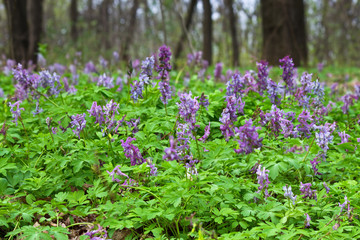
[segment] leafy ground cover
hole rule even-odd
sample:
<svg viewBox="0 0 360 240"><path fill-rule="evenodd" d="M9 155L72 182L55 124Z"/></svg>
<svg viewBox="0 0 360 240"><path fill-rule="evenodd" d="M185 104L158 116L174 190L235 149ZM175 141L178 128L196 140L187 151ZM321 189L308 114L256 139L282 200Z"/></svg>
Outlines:
<svg viewBox="0 0 360 240"><path fill-rule="evenodd" d="M115 60L110 63L102 58L98 66L89 61L84 67L76 59L68 68L57 63L37 72L31 69L25 69L10 60L4 65L1 77L2 89L0 151L0 237L10 239L267 239L355 239L360 237L359 218L359 137L359 107L360 87L355 84L322 84L324 80L333 79L330 75L296 71L289 56L280 60L280 69L270 69L265 61L257 63L257 69L243 72L222 69L222 64L217 64L212 75L200 54L189 55L187 66L177 71L172 71L170 50L164 45L156 55L132 64L123 73L117 69Z"/></svg>

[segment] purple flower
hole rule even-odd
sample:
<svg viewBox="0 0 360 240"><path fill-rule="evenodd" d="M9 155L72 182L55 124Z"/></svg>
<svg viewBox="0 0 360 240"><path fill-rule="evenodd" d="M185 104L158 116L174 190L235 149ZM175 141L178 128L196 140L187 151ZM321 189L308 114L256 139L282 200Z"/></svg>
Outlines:
<svg viewBox="0 0 360 240"><path fill-rule="evenodd" d="M122 166L118 165L110 172L108 170L107 173L112 177L112 181L114 182L118 182L118 183L122 181L114 176L116 175L123 176L127 178L129 178L129 176L125 174L122 171L121 173L120 167Z"/></svg>
<svg viewBox="0 0 360 240"><path fill-rule="evenodd" d="M326 190L327 193L329 193L330 189L324 181L323 184L323 185Z"/></svg>
<svg viewBox="0 0 360 240"><path fill-rule="evenodd" d="M114 119L115 118L115 114L118 114L119 104L115 102L112 100L105 105L104 107L103 105L104 116L106 116L105 124L107 124L107 128L110 129L113 127L116 122Z"/></svg>
<svg viewBox="0 0 360 240"><path fill-rule="evenodd" d="M322 72L323 69L325 64L323 62L319 62L317 65L317 68L319 72Z"/></svg>
<svg viewBox="0 0 360 240"><path fill-rule="evenodd" d="M296 200L297 196L296 194L295 197L292 191L291 186L287 187L287 185L283 187L284 192L285 190L284 196L287 198L291 199L293 201L293 205L295 205Z"/></svg>
<svg viewBox="0 0 360 240"><path fill-rule="evenodd" d="M85 64L84 73L87 74L93 73L97 73L96 67L95 66L93 62L91 61Z"/></svg>
<svg viewBox="0 0 360 240"><path fill-rule="evenodd" d="M220 62L216 64L214 72L214 76L215 80L217 80L224 81L225 79L224 75L222 75L223 64Z"/></svg>
<svg viewBox="0 0 360 240"><path fill-rule="evenodd" d="M149 158L146 159L147 165L150 169L150 175L153 176L157 176L157 167L153 164L151 159Z"/></svg>
<svg viewBox="0 0 360 240"><path fill-rule="evenodd" d="M169 99L171 99L172 92L171 89L170 85L168 80L164 80L159 82L159 88L161 95L161 97L160 98L163 103L163 104L167 104Z"/></svg>
<svg viewBox="0 0 360 240"><path fill-rule="evenodd" d="M102 112L102 108L99 104L98 106L96 101L94 101L90 109L88 110L87 110L90 115L91 116L96 118L95 124L98 123L101 128L102 123L106 122L105 121L104 116L103 110Z"/></svg>
<svg viewBox="0 0 360 240"><path fill-rule="evenodd" d="M145 160L142 156L137 146L136 146L130 143L133 141L137 139L135 138L128 137L125 142L122 140L120 140L122 144L121 145L124 149L125 156L130 159L131 163L132 166L137 165L139 165L145 162Z"/></svg>
<svg viewBox="0 0 360 240"><path fill-rule="evenodd" d="M186 156L189 151L190 147L189 145L190 143L190 138L193 138L192 131L191 131L188 123L182 124L183 123L178 123L177 126L177 141L179 144L178 148L177 146L177 151L180 157L181 154L180 160L182 160L187 157Z"/></svg>
<svg viewBox="0 0 360 240"><path fill-rule="evenodd" d="M106 69L108 64L108 61L101 56L99 57L99 61L100 65L104 68L102 69Z"/></svg>
<svg viewBox="0 0 360 240"><path fill-rule="evenodd" d="M36 107L34 111L32 112L33 116L34 116L44 111L43 110L43 109L39 107L39 101L36 102Z"/></svg>
<svg viewBox="0 0 360 240"><path fill-rule="evenodd" d="M221 118L218 120L223 124L220 126L220 130L221 130L224 137L225 137L226 141L228 141L230 137L234 136L234 132L233 130L234 124L237 120L237 114L238 112L242 114L243 114L243 109L245 104L240 97L238 99L234 96L227 96L226 98L227 104L226 108L223 110Z"/></svg>
<svg viewBox="0 0 360 240"><path fill-rule="evenodd" d="M51 73L52 73L56 72L57 74L62 75L65 73L66 69L66 67L65 66L58 63L54 63L54 64L49 66L48 68Z"/></svg>
<svg viewBox="0 0 360 240"><path fill-rule="evenodd" d="M288 56L287 56L282 59L279 60L280 64L281 63L283 64L279 66L281 67L279 68L283 69L283 73L281 76L286 85L286 87L289 92L293 92L294 90L294 64L292 58L291 58Z"/></svg>
<svg viewBox="0 0 360 240"><path fill-rule="evenodd" d="M263 138L259 138L259 134L257 133L257 129L261 129L261 127L256 127L252 125L252 119L248 119L242 127L238 127L240 128L235 127L236 136L238 137L239 149L235 149L233 150L237 153L243 153L248 154L252 152L255 148L259 148L262 146L262 142Z"/></svg>
<svg viewBox="0 0 360 240"><path fill-rule="evenodd" d="M144 83L141 81L139 81L135 80L131 85L130 83L131 91L130 89L131 98L135 101L133 102L138 102L136 101L140 98L141 100L143 97L142 93L144 89Z"/></svg>
<svg viewBox="0 0 360 240"><path fill-rule="evenodd" d="M209 102L209 101L204 94L205 93L202 93L199 99L199 103L201 107L202 106L207 110L208 110Z"/></svg>
<svg viewBox="0 0 360 240"><path fill-rule="evenodd" d="M339 135L341 139L341 143L339 144L347 143L349 140L350 135L345 133L345 131L341 132L338 132L338 136Z"/></svg>
<svg viewBox="0 0 360 240"><path fill-rule="evenodd" d="M71 120L72 120L70 123L74 133L78 136L79 140L80 138L80 132L85 128L86 124L86 119L85 121L86 114L84 113L82 114L80 114L71 116Z"/></svg>
<svg viewBox="0 0 360 240"><path fill-rule="evenodd" d="M267 81L267 90L270 100L272 104L280 105L281 101L280 97L278 96L280 93L280 88L281 90L280 84L276 84L273 80L269 79Z"/></svg>
<svg viewBox="0 0 360 240"><path fill-rule="evenodd" d="M54 73L51 75L49 71L45 70L46 71L41 71L39 74L39 85L44 88L48 88L47 96L48 95L49 96L55 95L56 96L59 94L60 90L61 83L60 82L60 76L55 73Z"/></svg>
<svg viewBox="0 0 360 240"><path fill-rule="evenodd" d="M321 154L317 156L311 161L310 162L312 166L312 168L314 172L315 175L322 175L322 174L318 172L318 170L317 166L320 162L321 164L321 161L316 161L320 158L318 157L322 157L322 154Z"/></svg>
<svg viewBox="0 0 360 240"><path fill-rule="evenodd" d="M140 74L139 79L143 84L144 85L149 85L151 81L152 73L155 63L155 61L154 56L150 56L152 57L147 57L142 63L141 69L142 69L141 73Z"/></svg>
<svg viewBox="0 0 360 240"><path fill-rule="evenodd" d="M340 209L341 207L339 215L340 214L341 214L344 208L347 206L348 212L350 211L350 202L348 200L346 195L345 194L344 200L345 200L343 204L340 204L339 202L339 205Z"/></svg>
<svg viewBox="0 0 360 240"><path fill-rule="evenodd" d="M286 119L283 120L283 118L284 112L280 109L275 106L277 105L272 105L272 108L270 112L265 114L262 112L260 113L261 123L262 126L266 126L270 129L273 136L278 137L281 129L281 122L283 122L284 128L286 123L283 121L286 121ZM291 134L291 131L290 133L287 134Z"/></svg>
<svg viewBox="0 0 360 240"><path fill-rule="evenodd" d="M310 198L308 199L313 199L317 200L316 190L311 190L311 183L307 183L303 184L301 181L300 188L301 194L299 195L304 195L303 198L303 199Z"/></svg>
<svg viewBox="0 0 360 240"><path fill-rule="evenodd" d="M316 141L318 145L323 151L324 155L325 158L327 150L329 149L328 144L332 142L333 138L333 136L331 135L335 129L336 125L336 122L332 123L334 124L325 123L325 125L317 126L313 127L318 130L320 131L315 133Z"/></svg>
<svg viewBox="0 0 360 240"><path fill-rule="evenodd" d="M314 125L313 121L309 112L310 111L304 110L302 112L297 119L300 124L299 124L296 126L297 130L301 136L308 138L311 136L311 131Z"/></svg>
<svg viewBox="0 0 360 240"><path fill-rule="evenodd" d="M134 118L129 120L131 121L126 121L127 126L128 126L133 134L137 133L139 130L138 126L140 123L140 116L139 118Z"/></svg>
<svg viewBox="0 0 360 240"><path fill-rule="evenodd" d="M303 215L306 217L305 224L305 228L309 228L310 227L310 223L311 219L309 215L306 213Z"/></svg>
<svg viewBox="0 0 360 240"><path fill-rule="evenodd" d="M264 92L267 88L268 84L269 71L268 66L268 62L263 60L261 61L256 63L258 70L257 76L258 78L258 83L259 91L260 93Z"/></svg>
<svg viewBox="0 0 360 240"><path fill-rule="evenodd" d="M112 55L113 57L114 62L115 64L119 62L120 58L119 53L116 51L114 51Z"/></svg>
<svg viewBox="0 0 360 240"><path fill-rule="evenodd" d="M196 167L195 164L198 163L198 160L192 158L194 157L192 155L188 157L189 160L190 161L185 164L187 178L191 179L192 181L192 175L198 175L198 172Z"/></svg>
<svg viewBox="0 0 360 240"><path fill-rule="evenodd" d="M22 111L26 110L24 108L20 108L20 106L19 105L23 102L20 100L16 102L12 104L13 103L9 102L10 110L11 114L12 112L12 117L14 118L13 122L16 123L16 127L18 124L18 118L21 118L21 111ZM16 107L16 110L14 110L14 107Z"/></svg>
<svg viewBox="0 0 360 240"><path fill-rule="evenodd" d="M209 124L205 127L205 131L203 136L197 140L205 142L208 137L209 137L210 133L210 121Z"/></svg>
<svg viewBox="0 0 360 240"><path fill-rule="evenodd" d="M90 239L88 240L109 240L111 239L107 239L108 235L108 234L105 228L102 228L98 223L98 229L96 230L91 230L95 227L93 226L91 226L91 229L83 235L86 235L90 237ZM98 236L95 236L96 235Z"/></svg>
<svg viewBox="0 0 360 240"><path fill-rule="evenodd" d="M163 157L163 159L168 161L179 160L179 157L177 151L177 143L173 136L170 136L169 139L170 143L170 147L164 150L165 154Z"/></svg>
<svg viewBox="0 0 360 240"><path fill-rule="evenodd" d="M196 114L200 107L200 105L197 99L199 97L196 97L192 98L192 94L191 91L188 93L183 93L179 95L180 101L180 103L176 103L179 109L179 114L183 119L184 121L188 123L191 129L189 130L193 130L195 128L196 118Z"/></svg>
<svg viewBox="0 0 360 240"><path fill-rule="evenodd" d="M105 73L101 75L100 76L98 79L97 86L101 86L106 87L110 89L114 87L113 80L114 80L113 77L109 76L108 77Z"/></svg>
<svg viewBox="0 0 360 240"><path fill-rule="evenodd" d="M262 165L259 165L257 170L256 172L259 186L258 188L258 192L260 192L264 189L265 200L266 199L270 196L268 192L268 186L270 182L268 178L268 174L269 170L266 170L264 166L262 170L261 169Z"/></svg>
<svg viewBox="0 0 360 240"><path fill-rule="evenodd" d="M52 134L55 134L53 135L57 134L57 128L56 127L52 127L51 130Z"/></svg>
<svg viewBox="0 0 360 240"><path fill-rule="evenodd" d="M234 74L232 77L232 80L229 80L226 85L227 85L227 96L229 96L233 95L239 98L244 91L245 83L245 79L238 74Z"/></svg>
<svg viewBox="0 0 360 240"><path fill-rule="evenodd" d="M353 100L356 99L356 100L358 99L356 95L351 94L347 94L341 97L341 101L345 102L344 103L344 105L340 108L342 109L344 114L347 114L350 106L354 105Z"/></svg>
<svg viewBox="0 0 360 240"><path fill-rule="evenodd" d="M37 62L39 67L41 68L45 68L46 66L46 60L44 56L40 53L38 53L37 56Z"/></svg>
<svg viewBox="0 0 360 240"><path fill-rule="evenodd" d="M170 48L169 48L165 45L164 45L159 48L159 64L157 67L157 71L159 74L159 79L168 79L168 75L169 71L171 71L172 68L170 64L171 53Z"/></svg>
<svg viewBox="0 0 360 240"><path fill-rule="evenodd" d="M11 59L7 59L6 64L6 66L4 66L3 73L7 76L9 76L11 74L12 70L15 66L16 65L16 61Z"/></svg>

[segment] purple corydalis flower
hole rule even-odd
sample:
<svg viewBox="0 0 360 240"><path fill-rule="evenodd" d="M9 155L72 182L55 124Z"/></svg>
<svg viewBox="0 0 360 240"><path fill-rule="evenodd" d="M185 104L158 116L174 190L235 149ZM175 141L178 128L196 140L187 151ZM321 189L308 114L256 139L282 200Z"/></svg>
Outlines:
<svg viewBox="0 0 360 240"><path fill-rule="evenodd" d="M327 195L330 191L330 189L324 181L323 184L323 185L326 190Z"/></svg>
<svg viewBox="0 0 360 240"><path fill-rule="evenodd" d="M319 62L317 65L317 68L319 72L322 72L323 69L325 64L323 62Z"/></svg>
<svg viewBox="0 0 360 240"><path fill-rule="evenodd" d="M192 98L192 94L191 91L188 93L182 93L179 95L180 103L176 103L179 109L179 114L183 119L184 121L188 123L192 131L195 127L196 119L196 114L200 107L200 105L198 101L198 97L196 97Z"/></svg>
<svg viewBox="0 0 360 240"><path fill-rule="evenodd" d="M84 73L87 74L93 73L97 73L96 67L95 66L93 62L91 61L85 64Z"/></svg>
<svg viewBox="0 0 360 240"><path fill-rule="evenodd" d="M85 121L86 114L84 113L82 114L80 114L71 116L71 120L72 120L70 123L74 133L78 136L79 140L80 138L80 132L85 128L86 124L86 119Z"/></svg>
<svg viewBox="0 0 360 240"><path fill-rule="evenodd" d="M117 176L115 175L126 177L128 180L129 176L125 174L122 171L121 173L120 167L122 166L118 165L110 172L108 170L107 172L112 179L113 182L117 182L119 183L122 181L114 176Z"/></svg>
<svg viewBox="0 0 360 240"><path fill-rule="evenodd" d="M245 104L240 97L238 99L234 96L227 96L226 98L227 104L226 108L223 111L220 119L218 120L223 124L220 126L220 130L221 130L224 137L225 137L226 141L228 141L230 137L234 136L234 129L233 131L234 124L237 120L237 114L238 112L242 114L243 114L243 109Z"/></svg>
<svg viewBox="0 0 360 240"><path fill-rule="evenodd" d="M130 89L131 98L135 101L133 102L137 102L139 98L142 99L143 97L142 93L144 89L144 83L141 81L139 81L135 80L131 85L130 83L131 91Z"/></svg>
<svg viewBox="0 0 360 240"><path fill-rule="evenodd" d="M305 223L305 227L308 228L310 227L310 223L311 219L309 215L306 213L304 215L306 218Z"/></svg>
<svg viewBox="0 0 360 240"><path fill-rule="evenodd" d="M143 62L142 60L142 64L141 68L142 70L140 74L139 79L144 85L149 85L151 81L152 73L155 63L155 61L154 56L150 56L152 57L147 57Z"/></svg>
<svg viewBox="0 0 360 240"><path fill-rule="evenodd" d="M205 127L205 131L203 136L197 140L204 142L205 142L208 137L209 137L210 133L210 121L209 124Z"/></svg>
<svg viewBox="0 0 360 240"><path fill-rule="evenodd" d="M100 75L98 79L97 86L101 86L106 87L110 89L114 87L114 86L113 82L114 78L110 76L108 76L104 73L105 74Z"/></svg>
<svg viewBox="0 0 360 240"><path fill-rule="evenodd" d="M227 96L229 96L233 95L239 98L244 91L245 90L243 90L245 86L245 81L244 77L241 77L241 75L236 73L232 76L232 80L229 80L226 85L227 85Z"/></svg>
<svg viewBox="0 0 360 240"><path fill-rule="evenodd" d="M150 175L153 176L157 176L157 168L152 162L151 158L147 158L146 161L147 165L150 169Z"/></svg>
<svg viewBox="0 0 360 240"><path fill-rule="evenodd" d="M341 139L341 143L340 144L346 143L350 141L349 140L350 135L345 133L345 131L341 132L338 132L338 136L339 135Z"/></svg>
<svg viewBox="0 0 360 240"><path fill-rule="evenodd" d="M347 114L349 110L350 105L351 106L355 104L354 103L353 101L358 99L359 98L355 95L351 94L347 94L343 96L342 95L341 99L344 103L344 105L340 108L342 109L344 114Z"/></svg>
<svg viewBox="0 0 360 240"><path fill-rule="evenodd" d="M10 110L11 114L12 112L12 117L14 118L13 122L16 123L16 127L18 124L18 118L21 118L21 111L22 111L26 110L24 108L20 108L20 104L23 102L20 100L14 103L9 102ZM16 110L14 110L14 107L16 107Z"/></svg>
<svg viewBox="0 0 360 240"><path fill-rule="evenodd" d="M125 156L130 159L131 163L132 166L137 165L139 165L145 162L145 160L142 156L138 147L132 144L131 143L131 142L136 140L136 138L134 138L128 137L125 142L122 140L120 140L122 144L121 145L124 149Z"/></svg>
<svg viewBox="0 0 360 240"><path fill-rule="evenodd" d="M267 61L261 60L261 61L256 63L258 70L257 76L258 78L258 82L259 92L261 93L267 89L268 83L268 78L269 74L268 63Z"/></svg>
<svg viewBox="0 0 360 240"><path fill-rule="evenodd" d="M161 97L160 98L163 103L163 104L167 104L169 99L171 99L172 92L171 89L170 85L168 80L164 80L159 82L159 88L161 95Z"/></svg>
<svg viewBox="0 0 360 240"><path fill-rule="evenodd" d="M283 69L283 73L281 76L285 83L288 91L293 92L294 88L294 64L292 58L291 58L288 56L285 57L279 60L280 64L281 63L283 64L279 66L281 67L279 68Z"/></svg>
<svg viewBox="0 0 360 240"><path fill-rule="evenodd" d="M139 131L139 127L138 129L140 122L140 116L139 118L134 118L129 120L131 121L126 121L127 126L128 126L133 134L137 133Z"/></svg>
<svg viewBox="0 0 360 240"><path fill-rule="evenodd" d="M202 106L207 110L208 110L209 102L209 101L204 94L205 93L202 93L199 99L199 103L201 107Z"/></svg>
<svg viewBox="0 0 360 240"><path fill-rule="evenodd" d="M336 122L335 122L331 124L327 123L324 124L326 125L316 126L314 128L320 131L316 133L315 132L316 141L318 145L323 151L324 155L325 158L327 150L329 149L328 144L332 142L333 138L332 134L336 127Z"/></svg>
<svg viewBox="0 0 360 240"><path fill-rule="evenodd" d="M235 127L236 136L238 137L239 149L235 149L233 150L237 153L243 153L248 154L252 152L255 148L259 148L262 146L262 142L263 138L259 138L259 135L257 131L259 129L261 129L261 127L257 127L252 125L253 124L252 119L248 119L243 126L239 127L240 128Z"/></svg>
<svg viewBox="0 0 360 240"><path fill-rule="evenodd" d="M115 102L112 100L105 105L104 107L103 105L104 116L105 114L106 118L105 124L107 124L107 128L110 129L113 127L116 122L114 119L115 118L115 114L118 114L119 104Z"/></svg>
<svg viewBox="0 0 360 240"><path fill-rule="evenodd" d="M258 192L261 192L264 188L265 199L270 196L268 192L268 186L270 182L268 178L269 175L268 174L269 170L266 170L264 166L261 170L262 165L259 165L257 170L256 172L259 186L258 188Z"/></svg>
<svg viewBox="0 0 360 240"><path fill-rule="evenodd" d="M317 165L321 163L321 161L316 161L320 158L318 157L322 157L322 154L321 154L317 156L311 161L310 159L310 162L315 175L322 175L322 174L318 172L318 170Z"/></svg>
<svg viewBox="0 0 360 240"><path fill-rule="evenodd" d="M98 229L96 230L91 230L95 227L93 226L91 226L91 229L83 235L86 235L90 237L90 239L88 240L109 240L105 238L109 237L108 236L108 234L105 228L102 228L98 223ZM97 235L99 236L94 236Z"/></svg>
<svg viewBox="0 0 360 240"><path fill-rule="evenodd" d="M216 64L214 72L214 76L215 80L217 80L224 81L225 79L225 78L222 74L223 64L220 62Z"/></svg>
<svg viewBox="0 0 360 240"><path fill-rule="evenodd" d="M97 123L101 126L105 121L104 116L104 112L103 114L102 108L99 104L98 106L96 101L94 101L90 109L88 110L87 110L90 115L91 116L96 118L95 124Z"/></svg>
<svg viewBox="0 0 360 240"><path fill-rule="evenodd" d="M114 63L118 63L120 59L119 53L116 51L114 51L112 55L113 57Z"/></svg>
<svg viewBox="0 0 360 240"><path fill-rule="evenodd" d="M36 107L34 111L32 112L33 116L34 116L44 111L43 110L43 109L39 107L39 101L36 102Z"/></svg>
<svg viewBox="0 0 360 240"><path fill-rule="evenodd" d="M308 138L311 136L311 131L314 125L312 117L310 114L310 112L304 109L297 119L300 124L296 126L297 130L301 136Z"/></svg>
<svg viewBox="0 0 360 240"><path fill-rule="evenodd" d="M168 79L168 75L169 71L171 71L172 68L170 64L171 53L170 48L169 48L165 45L164 45L159 48L159 64L157 67L157 71L159 74L159 79Z"/></svg>
<svg viewBox="0 0 360 240"><path fill-rule="evenodd" d="M296 200L297 196L296 194L295 197L292 191L291 186L287 187L287 185L283 187L284 192L285 190L284 196L287 198L291 199L293 201L293 205L295 205Z"/></svg>
<svg viewBox="0 0 360 240"><path fill-rule="evenodd" d="M163 157L163 159L169 161L178 160L179 158L177 151L177 142L172 135L171 137L170 135L169 139L170 143L170 147L164 150L165 154Z"/></svg>
<svg viewBox="0 0 360 240"><path fill-rule="evenodd" d="M60 81L60 77L59 75L55 73L51 74L49 71L45 70L46 71L41 71L39 74L38 84L42 87L44 88L48 88L48 94L46 95L50 96L54 95L57 96L60 92L60 88L61 84Z"/></svg>
<svg viewBox="0 0 360 240"><path fill-rule="evenodd" d="M341 207L339 215L340 214L341 214L344 208L347 206L348 212L350 211L350 202L348 200L346 195L345 194L344 200L345 200L343 204L340 204L339 202L339 205L340 209Z"/></svg>
<svg viewBox="0 0 360 240"><path fill-rule="evenodd" d="M313 199L317 200L316 190L311 190L311 183L307 183L303 184L301 181L300 188L301 194L299 195L304 195L303 198L306 199L306 198Z"/></svg>
<svg viewBox="0 0 360 240"><path fill-rule="evenodd" d="M11 74L12 70L16 65L16 61L11 59L7 59L6 62L6 66L4 66L3 71L3 73L7 76L9 76Z"/></svg>
<svg viewBox="0 0 360 240"><path fill-rule="evenodd" d="M100 65L104 68L102 69L106 69L108 64L108 61L101 56L99 57L99 61Z"/></svg>

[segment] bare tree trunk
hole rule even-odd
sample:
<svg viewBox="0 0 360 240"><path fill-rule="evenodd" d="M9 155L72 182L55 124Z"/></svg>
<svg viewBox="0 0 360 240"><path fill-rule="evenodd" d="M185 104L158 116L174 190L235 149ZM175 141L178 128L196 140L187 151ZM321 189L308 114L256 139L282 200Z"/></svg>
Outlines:
<svg viewBox="0 0 360 240"><path fill-rule="evenodd" d="M233 5L233 0L225 0L225 2L228 14L229 14L228 17L230 29L231 36L232 42L232 63L233 67L239 66L239 47L237 37L237 32L236 27L237 19L234 12Z"/></svg>
<svg viewBox="0 0 360 240"><path fill-rule="evenodd" d="M191 0L189 4L189 6L185 21L185 23L184 23L182 18L180 15L182 27L182 33L178 42L177 45L174 56L175 60L179 58L183 48L183 42L185 41L186 37L188 34L191 24L194 12L195 12L195 8L197 4L197 0ZM187 40L190 41L190 39ZM190 43L189 43L190 45L192 44Z"/></svg>
<svg viewBox="0 0 360 240"><path fill-rule="evenodd" d="M303 0L293 0L289 1L285 0L261 0L262 29L263 35L263 47L262 58L268 60L271 65L277 65L279 59L289 54L293 58L295 66L303 65L307 65L307 41L305 27L305 19L304 4Z"/></svg>
<svg viewBox="0 0 360 240"><path fill-rule="evenodd" d="M100 25L101 30L102 42L105 49L109 49L110 48L109 29L109 7L111 3L111 0L103 0L100 6L100 10L99 23L101 23L101 27Z"/></svg>
<svg viewBox="0 0 360 240"><path fill-rule="evenodd" d="M77 5L77 0L71 0L70 7L70 14L71 28L71 32L70 30L71 36L73 41L76 42L78 36L77 25L78 14Z"/></svg>
<svg viewBox="0 0 360 240"><path fill-rule="evenodd" d="M134 35L135 30L136 18L137 11L139 7L139 2L138 0L134 0L133 3L130 14L130 20L128 26L127 24L127 28L123 45L122 46L122 59L127 62L128 60L129 62L129 52L128 50L130 46L130 44Z"/></svg>
<svg viewBox="0 0 360 240"><path fill-rule="evenodd" d="M18 62L20 62L26 65L28 60L29 44L28 32L26 8L26 4L27 0L4 0L4 2L6 9L9 33L10 37L10 57Z"/></svg>
<svg viewBox="0 0 360 240"><path fill-rule="evenodd" d="M203 18L203 58L208 61L209 65L213 64L212 63L212 9L211 5L210 0L202 0L203 4L203 9L204 13Z"/></svg>

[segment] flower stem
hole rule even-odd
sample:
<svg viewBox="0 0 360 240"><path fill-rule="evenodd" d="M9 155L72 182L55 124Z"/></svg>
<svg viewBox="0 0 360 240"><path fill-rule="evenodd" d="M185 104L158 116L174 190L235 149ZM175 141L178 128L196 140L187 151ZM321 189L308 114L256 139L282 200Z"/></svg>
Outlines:
<svg viewBox="0 0 360 240"><path fill-rule="evenodd" d="M315 139L315 136L312 141L306 154L303 160L301 161L304 162L305 161L310 151Z"/></svg>

